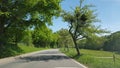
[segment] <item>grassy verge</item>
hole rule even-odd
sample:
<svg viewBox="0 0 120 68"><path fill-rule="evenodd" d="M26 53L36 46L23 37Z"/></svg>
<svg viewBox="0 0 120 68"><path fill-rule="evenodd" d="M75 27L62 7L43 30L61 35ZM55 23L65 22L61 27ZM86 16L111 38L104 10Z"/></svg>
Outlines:
<svg viewBox="0 0 120 68"><path fill-rule="evenodd" d="M62 53L63 52L70 57L85 65L89 68L120 68L120 55L119 54L115 54L115 58L113 58L113 53L111 52L104 51L90 50L81 49L80 52L81 50L81 56L76 56L76 52L75 49L70 49L70 51L66 51L65 53L64 49L61 49Z"/></svg>
<svg viewBox="0 0 120 68"><path fill-rule="evenodd" d="M22 53L27 53L37 51L48 49L49 48L37 48L33 46L28 46L22 45L18 45L18 46L22 51Z"/></svg>
<svg viewBox="0 0 120 68"><path fill-rule="evenodd" d="M48 49L49 48L37 48L33 46L27 46L23 44L18 44L18 46L14 45L11 45L5 46L5 49L2 49L2 52L0 52L1 54L0 53L0 58L11 57L9 56L14 56L27 53L37 51Z"/></svg>

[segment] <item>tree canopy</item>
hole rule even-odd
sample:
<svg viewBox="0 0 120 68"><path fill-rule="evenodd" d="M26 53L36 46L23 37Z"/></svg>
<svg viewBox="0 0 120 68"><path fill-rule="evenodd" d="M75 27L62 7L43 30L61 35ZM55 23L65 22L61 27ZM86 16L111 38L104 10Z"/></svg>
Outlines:
<svg viewBox="0 0 120 68"><path fill-rule="evenodd" d="M0 54L4 56L4 55L10 53L6 51L8 50L6 49L9 49L12 54L11 50L14 50L10 48L14 47L12 48L16 47L17 50L17 46L10 46L9 44L16 45L20 42L23 42L28 44L32 42L33 41L31 33L33 33L30 31L35 29L36 28L41 27L41 25L46 24L50 25L51 23L52 25L52 18L54 17L58 17L60 14L61 8L60 4L61 0L0 0L0 49L1 47L0 52ZM45 35L44 37L46 37ZM48 39L50 39L49 37ZM46 27L45 28L46 30ZM29 33L26 33L27 32ZM26 41L27 40L29 41Z"/></svg>
<svg viewBox="0 0 120 68"><path fill-rule="evenodd" d="M105 43L104 44L103 49L109 51L115 51L120 52L120 44L119 46L120 42L120 31L116 31L118 32L115 32L110 35L105 37L107 39Z"/></svg>
<svg viewBox="0 0 120 68"><path fill-rule="evenodd" d="M59 34L58 35L58 44L60 47L64 47L67 48L71 46L72 48L73 46L73 44L72 39L70 35L68 30L67 29L63 29L63 28L55 33Z"/></svg>
<svg viewBox="0 0 120 68"><path fill-rule="evenodd" d="M0 3L0 42L1 40L0 45L2 44L7 40L9 40L7 39L12 37L8 35L12 35L13 33L13 36L17 38L16 34L17 35L21 33L22 33L22 31L29 27L33 27L31 28L41 25L41 23L47 23L51 24L52 22L52 17L55 16L59 16L59 13L61 9L61 7L59 3L62 1L60 0L48 0L50 1L46 0L1 0ZM10 31L15 31L13 32ZM5 38L4 40L2 39Z"/></svg>
<svg viewBox="0 0 120 68"><path fill-rule="evenodd" d="M95 11L90 8L94 6L90 5L85 5L83 4L84 0L80 0L80 6L76 6L76 8L72 11L74 12L65 12L65 10L62 14L63 19L66 23L67 21L69 25L69 32L72 37L73 40L75 45L76 50L78 54L79 55L80 55L79 48L77 44L77 40L79 39L88 38L93 38L91 37L102 32L104 31L97 28L97 27L93 25L93 23L98 21L97 17L96 19L96 14L93 12Z"/></svg>

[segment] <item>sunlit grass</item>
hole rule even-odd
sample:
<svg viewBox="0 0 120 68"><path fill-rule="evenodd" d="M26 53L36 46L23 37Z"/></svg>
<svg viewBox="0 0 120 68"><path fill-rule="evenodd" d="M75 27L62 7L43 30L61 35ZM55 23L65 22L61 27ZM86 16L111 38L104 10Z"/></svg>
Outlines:
<svg viewBox="0 0 120 68"><path fill-rule="evenodd" d="M27 53L31 52L38 51L46 49L49 49L47 48L40 48L42 47L38 48L33 46L28 46L20 44L19 43L18 48L19 46L22 51L22 53Z"/></svg>
<svg viewBox="0 0 120 68"><path fill-rule="evenodd" d="M80 50L81 54L81 56L76 56L76 52L75 49L70 49L70 50L65 52L63 49L60 50L69 56L75 59L79 62L85 65L89 68L120 68L120 55L118 54L116 54L112 52L102 51L94 50L90 50L82 49ZM113 53L115 56L115 60L113 57Z"/></svg>

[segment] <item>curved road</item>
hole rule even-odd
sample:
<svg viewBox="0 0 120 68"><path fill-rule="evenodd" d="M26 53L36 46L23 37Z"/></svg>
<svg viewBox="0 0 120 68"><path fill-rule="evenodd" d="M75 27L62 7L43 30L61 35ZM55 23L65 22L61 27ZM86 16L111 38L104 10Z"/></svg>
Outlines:
<svg viewBox="0 0 120 68"><path fill-rule="evenodd" d="M31 55L26 56L17 58L13 61L5 64L0 64L0 68L87 68L82 65L78 63L72 59L69 58L62 53L58 51L60 50L56 49L51 49L49 50L40 51L39 53L35 53Z"/></svg>

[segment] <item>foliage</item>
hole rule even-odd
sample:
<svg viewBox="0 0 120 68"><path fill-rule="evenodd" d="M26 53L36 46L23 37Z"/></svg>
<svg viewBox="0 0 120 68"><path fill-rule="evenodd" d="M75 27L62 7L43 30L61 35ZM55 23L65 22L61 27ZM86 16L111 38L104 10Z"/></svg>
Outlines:
<svg viewBox="0 0 120 68"><path fill-rule="evenodd" d="M59 16L59 13L61 9L59 3L62 1L60 0L48 0L50 1L46 0L1 0L0 5L0 39L1 37L0 42L1 40L0 45L1 47L6 43L8 42L8 39L15 38L16 44L19 40L22 32L29 27L33 27L33 26L35 27L39 25L41 25L41 21L43 23L47 23L51 24L52 20L52 17L55 16Z"/></svg>
<svg viewBox="0 0 120 68"><path fill-rule="evenodd" d="M66 23L67 21L69 25L69 32L72 38L75 45L76 50L78 55L80 55L79 48L77 44L77 40L79 39L88 38L93 38L91 37L102 32L104 32L104 31L99 29L93 25L93 22L99 21L96 19L96 15L94 14L94 10L90 9L92 6L93 5L83 5L83 1L85 0L80 0L80 6L78 6L72 11L74 12L65 12L65 10L62 14L63 19Z"/></svg>
<svg viewBox="0 0 120 68"><path fill-rule="evenodd" d="M120 42L120 31L116 31L118 32L115 32L108 36L106 36L107 40L104 44L103 49L109 51L115 51L120 52L120 44L119 46Z"/></svg>
<svg viewBox="0 0 120 68"><path fill-rule="evenodd" d="M94 37L87 39L86 38L86 43L83 45L85 45L84 48L87 49L99 50L102 49L103 45L106 40L104 37L102 37L94 36Z"/></svg>
<svg viewBox="0 0 120 68"><path fill-rule="evenodd" d="M31 29L27 29L23 31L23 35L24 34L22 39L21 39L20 43L22 43L28 46L32 46L33 44L32 34L32 30Z"/></svg>
<svg viewBox="0 0 120 68"><path fill-rule="evenodd" d="M59 47L58 42L59 35L56 33L52 33L51 36L52 34L51 39L50 47L53 48L58 48Z"/></svg>
<svg viewBox="0 0 120 68"><path fill-rule="evenodd" d="M66 29L62 29L56 32L58 35L59 36L58 41L58 45L61 47L73 47L73 42L68 30Z"/></svg>
<svg viewBox="0 0 120 68"><path fill-rule="evenodd" d="M0 49L1 47L0 52L0 54L3 55L7 54L6 55L11 52L12 53L10 50L12 49L10 45L16 45L16 46L13 46L13 48L16 47L17 50L17 45L19 43L19 42L23 42L28 44L29 45L32 41L30 35L31 37L31 35L29 31L26 31L27 29L37 27L43 24L40 23L43 23L52 24L52 20L53 16L56 17L58 17L60 13L61 9L61 8L60 4L61 0L0 0ZM3 53L4 50L4 54ZM18 49L19 51L19 48Z"/></svg>
<svg viewBox="0 0 120 68"><path fill-rule="evenodd" d="M53 41L57 39L54 38L54 35L50 29L48 28L47 27L44 22L43 25L42 23L40 27L36 27L33 32L32 35L33 41L33 45L34 43L36 47L49 47L51 43L55 42ZM53 45L54 45L54 44L53 43Z"/></svg>
<svg viewBox="0 0 120 68"><path fill-rule="evenodd" d="M82 40L78 40L77 43L80 49L84 49L85 47L85 45L87 41L87 39L80 39Z"/></svg>
<svg viewBox="0 0 120 68"><path fill-rule="evenodd" d="M2 58L12 56L16 55L23 52L24 51L14 44L8 43L7 43L5 47L4 45L0 50L1 51L0 54L0 58Z"/></svg>
<svg viewBox="0 0 120 68"><path fill-rule="evenodd" d="M17 47L16 45L8 44L6 45L8 46L4 46L4 49L0 49L3 51L0 53L0 58L11 57L9 56L14 56L22 54L31 52L38 51L46 49L49 49L47 48L37 48L33 46L28 46L22 43L18 43Z"/></svg>

